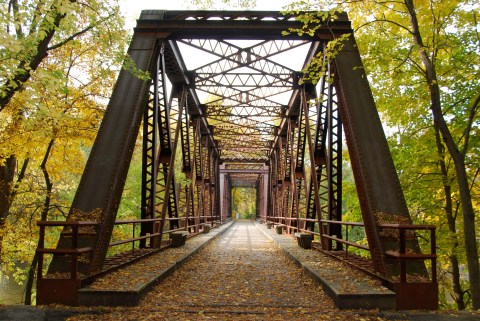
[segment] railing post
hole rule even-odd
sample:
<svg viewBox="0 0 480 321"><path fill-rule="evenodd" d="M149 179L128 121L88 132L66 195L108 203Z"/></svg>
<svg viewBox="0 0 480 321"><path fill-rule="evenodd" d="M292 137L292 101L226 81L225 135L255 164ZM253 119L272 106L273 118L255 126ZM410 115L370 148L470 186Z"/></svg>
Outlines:
<svg viewBox="0 0 480 321"><path fill-rule="evenodd" d="M71 263L71 279L76 279L77 277L77 263L78 259L77 254L79 254L75 251L76 252L72 252ZM76 250L78 246L78 225L74 224L73 226L72 224L72 247L71 245L72 250Z"/></svg>
<svg viewBox="0 0 480 321"><path fill-rule="evenodd" d="M44 254L41 250L38 253L38 264L37 275L37 279L42 279L43 277L43 268ZM45 226L41 225L40 224L39 236L38 249L43 250L44 246Z"/></svg>
<svg viewBox="0 0 480 321"><path fill-rule="evenodd" d="M330 239L328 239L327 249L328 251L332 251L333 245L333 241ZM331 224L333 223L327 223L327 235L331 236L331 232L330 234L331 228Z"/></svg>
<svg viewBox="0 0 480 321"><path fill-rule="evenodd" d="M348 225L345 225L345 240L348 241ZM345 252L347 258L348 256L348 247L349 247L348 243L345 243Z"/></svg>
<svg viewBox="0 0 480 321"><path fill-rule="evenodd" d="M399 234L400 232L399 239L399 243L400 241L399 248L400 254L401 256L406 253L405 244L405 229L401 228L399 228ZM406 283L406 262L405 258L401 257L400 258L400 278L402 283Z"/></svg>
<svg viewBox="0 0 480 321"><path fill-rule="evenodd" d="M431 254L436 255L436 234L435 227L434 227L430 229L431 233ZM437 282L436 260L436 259L435 257L431 259L432 277L432 282L435 283Z"/></svg>
<svg viewBox="0 0 480 321"><path fill-rule="evenodd" d="M136 224L137 223L133 222L132 233L132 239L136 238L135 237L135 230ZM132 256L134 253L134 245L135 241L133 241L132 244Z"/></svg>

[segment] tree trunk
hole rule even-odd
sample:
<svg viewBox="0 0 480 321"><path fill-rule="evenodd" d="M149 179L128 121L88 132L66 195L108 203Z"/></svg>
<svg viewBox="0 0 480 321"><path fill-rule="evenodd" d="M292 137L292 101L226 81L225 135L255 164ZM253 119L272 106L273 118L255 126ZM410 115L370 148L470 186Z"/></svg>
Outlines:
<svg viewBox="0 0 480 321"><path fill-rule="evenodd" d="M2 246L6 221L19 186L25 175L25 173L29 163L29 158L26 159L23 164L20 172L18 175L17 180L15 184L13 184L15 170L16 168L16 157L12 154L6 161L5 165L0 167L0 259L2 252Z"/></svg>
<svg viewBox="0 0 480 321"><path fill-rule="evenodd" d="M436 140L437 152L439 159L439 164L441 172L445 199L445 206L444 208L448 224L448 227L452 237L451 241L452 245L452 252L449 256L451 270L453 294L453 298L457 306L458 310L465 310L464 293L461 287L459 265L458 259L455 253L459 245L457 236L456 225L456 215L454 215L451 188L451 179L449 179L447 167L445 161L445 150L441 140L439 129L434 126Z"/></svg>
<svg viewBox="0 0 480 321"><path fill-rule="evenodd" d="M5 80L2 86L2 90L3 94L0 98L0 112L7 106L15 94L17 92L23 90L25 84L30 78L32 74L38 67L45 57L47 57L48 47L59 25L66 15L59 7L60 3L55 1L51 6L49 10L54 13L53 19L53 23L50 22L51 16L47 13L41 23L39 28L45 30L45 35L43 38L36 36L35 50L31 50L32 54L20 61L12 78ZM71 0L69 1L73 2L76 0Z"/></svg>
<svg viewBox="0 0 480 321"><path fill-rule="evenodd" d="M452 274L453 297L454 300L457 305L458 310L465 310L464 293L461 288L459 264L458 259L456 255L453 254L449 256L449 258L452 270L451 272ZM458 242L457 245L458 247Z"/></svg>
<svg viewBox="0 0 480 321"><path fill-rule="evenodd" d="M47 162L54 144L54 139L51 139L49 143L43 160L40 167L44 176L46 188L46 193L41 215L41 220L43 221L47 220L50 206L51 202L51 196L53 184L50 179L48 171L46 167ZM25 295L25 305L32 305L32 292L38 260L38 254L35 252L34 256L30 265L26 286ZM41 241L39 240L37 244Z"/></svg>
<svg viewBox="0 0 480 321"><path fill-rule="evenodd" d="M425 76L429 87L431 103L431 109L435 126L439 129L443 140L454 163L457 183L458 184L462 207L464 231L464 238L469 278L472 303L472 308L476 310L480 309L480 274L478 250L476 241L475 214L472 203L470 188L465 166L465 158L458 148L452 136L442 112L439 87L435 67L427 53L420 32L414 4L412 0L405 0L405 4L408 10L414 42L419 48L418 52L423 64L425 68Z"/></svg>
<svg viewBox="0 0 480 321"><path fill-rule="evenodd" d="M0 166L0 259L2 256L2 249L3 239L5 231L6 220L8 216L12 201L12 195L14 188L14 177L16 166L16 158L13 154L5 160L5 164Z"/></svg>
<svg viewBox="0 0 480 321"><path fill-rule="evenodd" d="M33 284L35 279L35 275L36 269L38 262L38 255L39 254L35 253L30 265L28 273L26 286L25 293L25 305L32 305L32 296Z"/></svg>

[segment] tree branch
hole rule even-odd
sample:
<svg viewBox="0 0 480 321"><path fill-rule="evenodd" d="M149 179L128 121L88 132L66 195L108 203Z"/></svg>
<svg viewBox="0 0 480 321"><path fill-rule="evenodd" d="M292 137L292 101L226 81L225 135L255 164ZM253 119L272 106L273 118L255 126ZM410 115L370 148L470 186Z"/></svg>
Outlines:
<svg viewBox="0 0 480 321"><path fill-rule="evenodd" d="M46 187L46 193L43 206L42 205L41 220L45 221L48 217L51 202L51 198L53 183L51 182L49 173L46 165L53 147L55 140L53 137L49 142L47 149L40 167L44 176ZM25 305L32 305L32 291L35 272L38 262L38 253L35 253L29 268L28 273L28 277L26 286L25 299ZM39 239L38 244L41 243Z"/></svg>
<svg viewBox="0 0 480 321"><path fill-rule="evenodd" d="M477 40L478 50L480 54L480 33L477 31L476 32ZM473 14L474 24L475 28L478 24L477 17L476 14L476 13L474 10ZM476 28L474 29L477 30Z"/></svg>
<svg viewBox="0 0 480 321"><path fill-rule="evenodd" d="M475 173L472 178L472 182L470 188L471 192L472 191L475 185L476 179L478 175L480 172L480 168L477 168L475 172Z"/></svg>
<svg viewBox="0 0 480 321"><path fill-rule="evenodd" d="M38 25L41 19L42 11L43 6L44 8L45 2L46 1L39 1L35 9L30 26L29 35L33 34L35 32Z"/></svg>
<svg viewBox="0 0 480 321"><path fill-rule="evenodd" d="M26 170L28 166L30 159L31 158L26 158L24 161L16 182L13 190L11 196L12 200L15 197L18 191L19 186L25 176Z"/></svg>
<svg viewBox="0 0 480 321"><path fill-rule="evenodd" d="M112 13L106 17L102 19L101 19L96 23L90 25L84 29L80 31L75 33L69 37L58 43L48 48L47 47L47 51L50 51L58 48L64 45L85 33L104 22L111 18L111 17L115 15Z"/></svg>
<svg viewBox="0 0 480 321"><path fill-rule="evenodd" d="M87 32L93 28L94 28L94 25L91 25L80 31L75 33L69 37L58 43L54 45L47 48L47 51L50 51L58 48L64 45L73 40L79 36L86 33Z"/></svg>
<svg viewBox="0 0 480 321"><path fill-rule="evenodd" d="M466 155L468 148L470 136L470 133L476 113L480 104L480 92L474 101L471 107L468 119L468 122L463 135L465 138L462 152L463 158Z"/></svg>
<svg viewBox="0 0 480 321"><path fill-rule="evenodd" d="M408 28L394 21L387 19L375 19L375 20L367 22L361 25L357 28L356 28L354 32L355 32L362 28L374 23L383 22L390 23L397 26L402 29L406 31L411 35L413 35L413 32Z"/></svg>
<svg viewBox="0 0 480 321"><path fill-rule="evenodd" d="M50 23L47 18L48 14L43 18L41 24L45 29L45 36L38 39L36 44L34 45L35 49L31 51L31 55L27 54L25 58L20 61L16 69L16 73L10 78L5 80L2 85L3 93L3 97L0 97L0 112L7 106L15 94L17 92L22 90L26 82L30 79L32 72L36 70L40 64L47 55L47 48L61 22L65 17L67 13L60 13L55 3L50 6L49 12L53 14L53 23ZM77 0L68 0L74 2Z"/></svg>
<svg viewBox="0 0 480 321"><path fill-rule="evenodd" d="M9 5L9 9L11 4L11 6L12 11L14 20L14 25L17 37L21 39L22 38L24 38L24 34L22 28L21 21L19 15L19 9L18 0L10 0Z"/></svg>

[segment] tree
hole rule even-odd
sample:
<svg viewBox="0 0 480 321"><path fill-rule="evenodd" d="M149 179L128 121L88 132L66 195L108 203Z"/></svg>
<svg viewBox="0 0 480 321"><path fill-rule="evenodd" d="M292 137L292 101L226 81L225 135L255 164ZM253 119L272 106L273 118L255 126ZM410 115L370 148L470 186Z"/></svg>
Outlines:
<svg viewBox="0 0 480 321"><path fill-rule="evenodd" d="M474 203L471 192L478 189L476 178L478 171L478 142L475 134L478 130L479 87L478 49L480 43L477 28L478 23L475 12L479 5L470 1L389 1L371 0L367 1L318 1L313 7L301 2L296 4L295 8L304 10L339 9L347 10L355 28L355 33L379 108L391 128L397 128L398 149L404 148L403 141L409 136L413 139L421 139L426 145L416 144L409 157L410 163L398 167L402 183L416 179L427 185L431 191L435 185L443 195L442 200L443 221L447 221L454 250L450 256L452 270L456 270L455 265L459 229L456 211L461 213L463 240L469 276L472 305L474 309L480 309L480 277ZM458 272L453 271L453 282L457 296L457 305L461 310L463 302ZM426 204L428 196L418 203L422 213L427 209L434 209ZM423 158L418 157L426 148L431 152ZM407 192L407 201L411 201L408 197L414 195ZM413 175L406 179L406 173ZM434 180L427 181L435 175Z"/></svg>
<svg viewBox="0 0 480 321"><path fill-rule="evenodd" d="M465 248L467 255L467 260L473 309L480 309L480 274L478 250L476 239L475 216L470 190L470 186L465 161L467 151L471 132L470 129L479 106L480 95L475 100L470 109L467 128L465 128L463 141L458 144L458 140L454 138L443 111L441 97L441 93L435 60L437 56L436 47L433 52L427 53L426 46L420 29L415 6L412 0L406 0L405 3L410 21L411 33L424 68L424 76L427 83L430 95L431 110L435 129L441 134L443 142L446 146L455 166L456 178L460 194L464 225L464 236Z"/></svg>
<svg viewBox="0 0 480 321"><path fill-rule="evenodd" d="M118 14L118 5L111 6L109 1L104 0L84 2L60 0L50 1L25 1L11 0L1 4L0 24L2 28L0 34L3 45L0 49L0 57L2 64L0 71L0 139L2 143L0 150L0 253L2 253L2 238L7 218L18 188L23 179L30 160L26 147L30 137L21 135L29 131L24 125L33 126L34 114L45 115L49 112L47 107L37 108L42 92L57 92L68 93L68 85L63 81L65 76L71 80L76 78L77 88L81 87L83 81L86 85L95 73L80 75L81 67L76 67L67 71L53 68L45 68L46 57L58 57L64 53L61 49L76 42L80 38L87 35L91 45L96 43L98 49L103 48L104 62L96 61L100 56L99 50L92 57L92 68L96 65L99 79L106 76L105 72L111 72L112 63L118 64L122 59L123 47L118 48L118 41L125 41L125 34L122 30L122 20ZM39 90L24 94L33 76L39 85L31 86ZM19 175L15 175L17 163L24 159ZM36 124L43 129L46 124ZM88 53L87 46L82 49ZM22 136L27 141L20 141ZM103 92L102 97L108 97Z"/></svg>
<svg viewBox="0 0 480 321"><path fill-rule="evenodd" d="M245 218L252 218L251 215L253 214L255 218L256 208L256 189L251 187L234 187L232 190L232 213L235 217L236 212L240 214Z"/></svg>
<svg viewBox="0 0 480 321"><path fill-rule="evenodd" d="M0 112L0 249L2 264L2 272L15 272L18 281L24 281L26 271L17 263L31 262L38 234L35 224L38 219L65 217L68 208L104 111L105 103L110 95L120 64L123 60L128 34L123 28L123 17L118 14L118 5L103 1L75 2L74 11L62 9L65 14L51 38L44 57L35 70L28 69L28 76L23 83L16 82L14 75L18 68L20 56L26 56L31 44L18 30L13 32L12 25L23 31L29 26L32 39L35 31L40 38L42 29L30 27L32 19L37 16L29 7L34 4L40 9L43 1L27 2L20 5L14 0L16 8L9 11L6 3L0 20L5 26L0 35L14 43L0 48L2 59L7 62L0 71L0 79L4 85L0 92L5 101L9 95L3 93L14 92ZM58 235L47 235L53 245ZM35 270L30 269L30 278ZM21 55L14 52L18 49Z"/></svg>

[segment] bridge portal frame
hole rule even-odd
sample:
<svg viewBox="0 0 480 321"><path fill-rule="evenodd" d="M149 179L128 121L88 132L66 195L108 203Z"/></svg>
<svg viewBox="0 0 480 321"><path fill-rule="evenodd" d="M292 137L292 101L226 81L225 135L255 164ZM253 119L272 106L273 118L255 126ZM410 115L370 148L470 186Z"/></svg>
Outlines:
<svg viewBox="0 0 480 321"><path fill-rule="evenodd" d="M231 177L222 179L221 165L230 163L263 164L268 167L268 176L255 183L260 192L259 197L264 203L260 217L265 220L285 224L290 232L305 230L313 233L316 225L320 232L322 249L327 250L341 250L341 243L333 249L332 237L342 238L340 226L326 221L341 221L342 187L342 135L344 131L349 153L373 265L378 274L389 278L395 274L397 264L385 254L392 247L392 240L381 236L380 227L381 223L412 223L408 211L359 54L348 18L345 13L329 19L313 33L281 35L283 31L302 26L293 16L275 12L157 11L142 11L128 53L139 69L149 72L151 79L142 79L125 70L121 71L70 211L69 220L75 220L76 212L101 214L87 218L98 222L94 236L79 235L78 246L92 248L91 253L77 269L87 275L100 271L105 260L135 143L143 119L143 160L141 217L145 220L159 216L161 223L141 222L141 237L153 235L149 244L145 238L139 243L141 247L159 247L167 230L186 229L193 223L193 231L198 233L198 223L221 221L231 209L231 196L225 195L231 185ZM295 72L282 81L291 84L292 95L279 114L280 124L271 129L274 138L267 145L257 144L255 148L266 153L249 152L240 158L230 157L217 138L219 134L209 120L208 106L200 103L195 87L202 85L197 75L187 69L177 42L183 39L212 40L208 48L211 52L222 39L255 40L302 40L311 44L306 60L325 52L325 43L346 34L350 34L334 61L326 62L329 70L318 86L300 82L303 74ZM182 169L190 181L182 188L177 185L174 168L178 148L181 152ZM252 48L238 51L238 61L245 65L257 63ZM57 272L68 269L69 261L55 255L48 272ZM234 100L258 98L258 92L245 93L222 97ZM72 240L62 233L58 248L72 247ZM230 45L220 54L225 61L233 62ZM309 175L305 170L307 158L315 165ZM273 72L272 65L265 64L265 76ZM167 78L172 87L169 95L166 88ZM416 238L410 246L419 251ZM227 89L235 90L231 83Z"/></svg>

